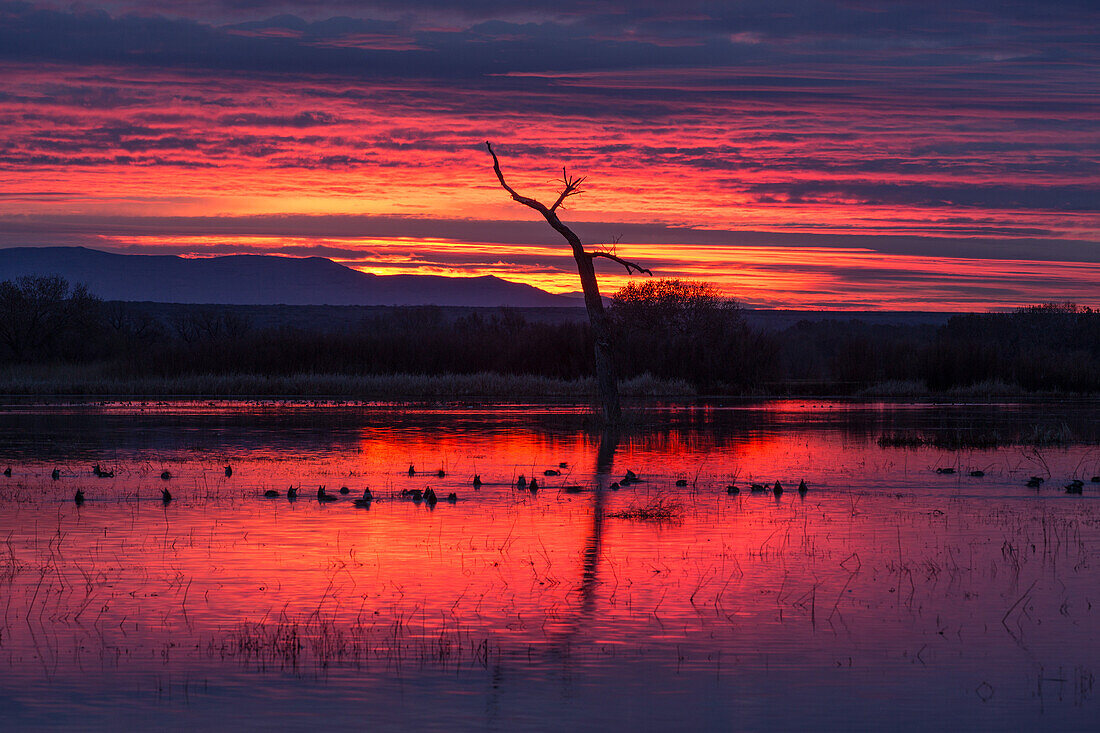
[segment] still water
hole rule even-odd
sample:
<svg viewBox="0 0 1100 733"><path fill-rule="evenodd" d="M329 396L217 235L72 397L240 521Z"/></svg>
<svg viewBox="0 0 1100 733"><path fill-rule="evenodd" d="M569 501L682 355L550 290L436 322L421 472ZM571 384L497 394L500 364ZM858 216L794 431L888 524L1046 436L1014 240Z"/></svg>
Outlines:
<svg viewBox="0 0 1100 733"><path fill-rule="evenodd" d="M0 413L0 504L0 725L16 728L315 728L550 730L815 729L1091 729L1100 715L1094 676L1100 671L1100 502L1100 411L1096 403L941 405L770 402L646 407L618 435L595 430L582 407L566 405L436 406L270 403L8 405ZM441 500L434 505L401 494L431 486ZM367 508L353 504L368 486L376 499ZM539 482L537 492L515 488L519 476ZM1076 478L1084 482L1080 496L1062 488ZM619 486L628 470L640 481ZM336 500L318 501L319 485Z"/></svg>

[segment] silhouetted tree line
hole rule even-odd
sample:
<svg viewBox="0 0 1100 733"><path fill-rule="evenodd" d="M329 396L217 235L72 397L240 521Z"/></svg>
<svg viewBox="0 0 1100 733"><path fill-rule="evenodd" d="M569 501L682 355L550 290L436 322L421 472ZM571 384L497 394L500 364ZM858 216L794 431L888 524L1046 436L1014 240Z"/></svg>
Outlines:
<svg viewBox="0 0 1100 733"><path fill-rule="evenodd" d="M743 310L705 283L676 280L646 280L631 284L614 296L608 309L622 379L643 374L686 380L703 392L850 392L887 380L911 380L939 390L996 380L1027 389L1100 392L1100 312L1070 304L1046 304L1004 313L955 316L944 325L871 325L854 320L804 321L777 333L750 328ZM0 283L0 360L9 363L109 363L123 376L249 373L277 375L304 373L382 374L393 373L431 374L493 372L568 378L592 375L592 334L587 322L533 322L508 309L455 317L439 307L392 308L362 320L357 326L335 330L256 326L229 308L180 305L159 318L136 304L99 301L82 286L72 287L60 277L29 277Z"/></svg>

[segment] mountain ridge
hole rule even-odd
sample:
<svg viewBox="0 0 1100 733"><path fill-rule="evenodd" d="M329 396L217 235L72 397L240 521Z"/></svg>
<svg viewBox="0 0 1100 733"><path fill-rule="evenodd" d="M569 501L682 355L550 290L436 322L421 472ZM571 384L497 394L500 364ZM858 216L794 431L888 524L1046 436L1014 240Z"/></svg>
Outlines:
<svg viewBox="0 0 1100 733"><path fill-rule="evenodd" d="M583 305L579 299L550 293L526 284L511 282L495 276L459 277L408 274L382 275L361 272L323 257L288 257L272 255L246 254L193 258L171 255L123 254L77 246L56 247L12 247L0 249L0 281L24 275L60 275L74 284L84 282L92 293L106 300L137 301L169 303L245 305L328 305L397 306L414 305L540 307Z"/></svg>

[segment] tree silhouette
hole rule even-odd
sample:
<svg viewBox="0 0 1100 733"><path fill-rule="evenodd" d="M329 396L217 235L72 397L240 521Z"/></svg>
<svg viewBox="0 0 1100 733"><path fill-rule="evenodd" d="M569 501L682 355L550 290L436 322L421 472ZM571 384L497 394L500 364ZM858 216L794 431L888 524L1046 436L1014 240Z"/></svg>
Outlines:
<svg viewBox="0 0 1100 733"><path fill-rule="evenodd" d="M494 171L500 184L514 200L540 213L551 227L557 231L570 245L578 270L594 340L594 353L598 395L604 420L610 424L621 421L621 405L618 391L617 378L613 355L613 336L598 287L593 263L596 258L603 257L623 265L631 275L635 271L652 275L650 270L607 251L586 251L579 237L559 219L557 212L567 198L583 192L581 187L587 177L570 176L563 166L562 173L562 191L550 207L534 199L520 195L506 181L490 142L486 140L486 147L492 157Z"/></svg>

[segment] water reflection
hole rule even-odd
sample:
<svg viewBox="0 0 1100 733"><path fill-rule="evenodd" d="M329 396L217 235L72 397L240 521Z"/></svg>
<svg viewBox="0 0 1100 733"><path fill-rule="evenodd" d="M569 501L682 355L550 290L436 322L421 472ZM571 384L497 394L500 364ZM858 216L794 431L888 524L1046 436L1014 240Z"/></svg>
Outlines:
<svg viewBox="0 0 1100 733"><path fill-rule="evenodd" d="M0 477L0 604L0 710L14 726L70 721L111 728L129 714L170 727L299 721L321 703L335 726L356 724L367 707L379 727L642 727L812 725L817 728L948 725L1088 727L1096 712L1092 683L1100 647L1092 614L1100 523L1091 482L1080 497L1060 488L1071 478L1100 474L1096 404L927 407L776 402L649 409L620 433L593 431L583 410L568 406L503 408L259 404L121 405L10 408L0 411L0 465L13 467L12 477ZM881 447L879 437L897 431L1001 436L1002 444L987 448ZM1012 443L1048 423L1075 441L1048 445ZM402 497L402 490L430 487L459 501L431 506ZM679 509L652 522L630 512L659 498ZM782 496L748 491L751 481L787 486ZM368 485L379 499L367 510L351 503ZM640 484L610 489L628 469L642 476ZM514 489L518 475L539 480L538 493ZM323 504L312 498L320 484L340 499ZM1024 484L1036 472L1046 480L1038 492ZM91 474L94 462L114 471L108 479ZM801 477L812 487L803 499L794 489ZM297 502L285 498L288 485L302 486ZM172 504L158 501L161 487L172 487Z"/></svg>

